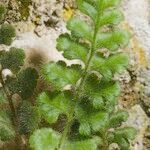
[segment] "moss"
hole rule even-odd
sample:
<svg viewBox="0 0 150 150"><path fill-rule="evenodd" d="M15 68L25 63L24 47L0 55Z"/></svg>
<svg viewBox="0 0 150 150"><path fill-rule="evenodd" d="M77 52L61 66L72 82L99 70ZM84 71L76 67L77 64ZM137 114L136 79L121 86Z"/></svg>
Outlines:
<svg viewBox="0 0 150 150"><path fill-rule="evenodd" d="M29 14L29 5L31 4L31 0L15 0L17 1L19 6L19 10L21 14L22 18L26 20L28 18Z"/></svg>
<svg viewBox="0 0 150 150"><path fill-rule="evenodd" d="M0 5L0 22L2 20L6 12L6 9L4 5Z"/></svg>
<svg viewBox="0 0 150 150"><path fill-rule="evenodd" d="M15 30L11 25L7 24L3 24L0 29L0 44L11 45L12 41L12 38L16 36L16 34Z"/></svg>

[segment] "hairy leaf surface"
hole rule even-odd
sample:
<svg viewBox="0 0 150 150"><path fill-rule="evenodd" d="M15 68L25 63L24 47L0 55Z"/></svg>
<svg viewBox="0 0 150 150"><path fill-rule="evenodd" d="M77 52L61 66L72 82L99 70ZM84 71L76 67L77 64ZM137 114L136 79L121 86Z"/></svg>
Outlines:
<svg viewBox="0 0 150 150"><path fill-rule="evenodd" d="M60 114L64 114L68 116L69 117L70 113L69 115L69 111L71 108L71 97L69 92L59 93L61 92L53 92L51 93L43 93L39 96L38 101L39 108L41 112L42 115L47 122L51 123L55 123L57 120Z"/></svg>
<svg viewBox="0 0 150 150"><path fill-rule="evenodd" d="M49 128L44 128L39 130L38 130L34 132L34 133L30 138L30 142L29 140L30 146L33 150L56 150L56 149L58 146L60 138L60 134L53 130ZM67 139L62 148L62 150L97 150L97 145L98 145L100 141L98 137L94 137L93 139L77 140L72 141Z"/></svg>
<svg viewBox="0 0 150 150"><path fill-rule="evenodd" d="M7 141L13 138L15 133L11 124L10 116L9 116L8 112L4 111L0 111L0 140L3 141Z"/></svg>
<svg viewBox="0 0 150 150"><path fill-rule="evenodd" d="M112 101L118 96L120 92L120 88L118 83L113 81L107 81L103 80L99 81L99 79L97 79L95 75L90 75L85 84L84 88L84 92L87 97L92 101L94 108L98 109L102 109L106 108L106 102L110 104L108 105L112 105Z"/></svg>
<svg viewBox="0 0 150 150"><path fill-rule="evenodd" d="M120 73L127 67L129 60L129 56L125 53L117 53L119 54L112 55L107 58L102 57L99 55L95 55L95 56L92 61L91 66L92 69L99 72L104 78L112 78L114 74L119 73Z"/></svg>
<svg viewBox="0 0 150 150"><path fill-rule="evenodd" d="M84 21L76 17L72 17L74 18L71 18L67 25L67 27L71 32L72 35L78 38L80 38L85 39L90 41L92 40L93 32L92 28Z"/></svg>
<svg viewBox="0 0 150 150"><path fill-rule="evenodd" d="M38 75L37 71L33 68L26 68L26 69L21 71L17 74L15 79L11 78L10 77L7 81L7 84L9 88L12 93L18 93L23 99L27 99L31 97L37 84Z"/></svg>
<svg viewBox="0 0 150 150"><path fill-rule="evenodd" d="M80 65L73 65L69 67L69 66L67 67L65 63L61 61L60 61L56 63L51 63L44 66L43 70L43 74L47 81L48 81L57 89L61 89L65 87L67 85L75 85L76 83L79 79L82 72L81 67Z"/></svg>
<svg viewBox="0 0 150 150"><path fill-rule="evenodd" d="M117 31L116 29L116 31L101 33L98 34L96 44L97 49L102 48L106 48L111 51L114 51L121 47L123 47L127 45L129 41L129 33L127 31L119 30Z"/></svg>
<svg viewBox="0 0 150 150"><path fill-rule="evenodd" d="M22 49L14 48L15 47L11 48L10 49L8 52L4 52L3 50L3 52L0 56L0 62L2 66L3 69L9 69L14 73L15 73L19 71L21 66L23 66L25 57L24 51Z"/></svg>
<svg viewBox="0 0 150 150"><path fill-rule="evenodd" d="M0 44L4 44L9 46L12 42L13 39L16 35L15 29L10 25L8 24L3 24L0 28Z"/></svg>
<svg viewBox="0 0 150 150"><path fill-rule="evenodd" d="M129 115L128 116L128 112L124 111L117 111L117 112L113 114L110 118L110 127L116 127L120 126L123 121L126 121Z"/></svg>
<svg viewBox="0 0 150 150"><path fill-rule="evenodd" d="M79 59L83 61L84 62L86 62L87 57L88 53L88 47L82 44L75 42L77 41L70 40L72 39L68 36L70 35L62 35L58 38L57 43L57 48L59 51L63 51L63 54L65 58L70 59Z"/></svg>

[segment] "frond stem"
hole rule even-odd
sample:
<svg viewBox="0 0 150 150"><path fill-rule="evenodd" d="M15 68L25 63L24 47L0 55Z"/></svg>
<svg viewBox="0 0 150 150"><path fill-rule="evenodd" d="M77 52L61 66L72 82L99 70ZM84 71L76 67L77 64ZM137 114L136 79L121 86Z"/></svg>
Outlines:
<svg viewBox="0 0 150 150"><path fill-rule="evenodd" d="M59 143L57 150L62 150L63 147L68 133L70 132L71 124L72 126L74 116L75 110L76 107L79 102L80 98L80 92L81 92L87 77L89 69L90 69L90 64L93 57L95 53L96 39L96 38L98 31L98 27L99 21L97 18L97 22L95 26L94 31L92 43L90 51L89 58L88 57L87 62L84 69L83 74L82 74L80 83L77 87L76 89L75 96L74 101L75 99L75 104L71 111L70 116L70 118L66 124L65 128L62 134L62 136Z"/></svg>

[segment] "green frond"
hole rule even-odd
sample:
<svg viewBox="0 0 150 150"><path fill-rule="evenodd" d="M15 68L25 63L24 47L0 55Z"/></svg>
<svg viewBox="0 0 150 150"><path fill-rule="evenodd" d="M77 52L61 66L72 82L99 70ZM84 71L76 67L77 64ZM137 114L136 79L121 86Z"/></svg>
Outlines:
<svg viewBox="0 0 150 150"><path fill-rule="evenodd" d="M112 106L114 98L118 97L118 96L120 92L120 88L118 83L113 81L107 81L103 80L99 81L95 78L97 77L93 75L90 75L87 80L84 87L84 91L85 95L89 98L92 103L94 107L94 108L99 109L104 109L106 106L106 102L109 103L108 105Z"/></svg>
<svg viewBox="0 0 150 150"><path fill-rule="evenodd" d="M110 127L117 127L121 125L122 123L122 122L126 121L129 115L128 116L128 112L121 110L118 111L112 115L111 114L110 121Z"/></svg>
<svg viewBox="0 0 150 150"><path fill-rule="evenodd" d="M88 121L84 120L85 121L81 121L80 124L79 129L79 133L82 135L87 136L91 135L91 131L92 133L91 128L91 127Z"/></svg>
<svg viewBox="0 0 150 150"><path fill-rule="evenodd" d="M6 12L6 9L4 5L0 4L0 22L2 20Z"/></svg>
<svg viewBox="0 0 150 150"><path fill-rule="evenodd" d="M18 93L22 98L23 99L27 99L31 97L33 93L35 88L36 88L38 76L38 72L33 68L26 68L26 69L21 71L17 74L15 79L11 78L8 78L7 83L8 86L10 91L13 93Z"/></svg>
<svg viewBox="0 0 150 150"><path fill-rule="evenodd" d="M93 36L93 30L86 22L82 20L77 17L72 17L74 18L71 18L67 24L67 29L71 31L71 35L77 37L75 38L80 38L85 40L85 39L89 41L91 41Z"/></svg>
<svg viewBox="0 0 150 150"><path fill-rule="evenodd" d="M103 112L99 111L95 111L92 107L88 109L85 104L85 106L82 106L81 104L77 106L75 112L75 116L77 120L78 120L80 124L79 129L79 133L82 135L87 136L91 135L91 133L99 132L101 131L102 133L107 126L109 122L108 123L109 118L108 117L108 113Z"/></svg>
<svg viewBox="0 0 150 150"><path fill-rule="evenodd" d="M56 150L56 149L58 146L60 138L60 134L50 128L45 128L37 130L36 130L30 138L29 141L30 147L34 150Z"/></svg>
<svg viewBox="0 0 150 150"><path fill-rule="evenodd" d="M69 35L65 34L66 35L61 35L57 40L57 48L59 51L63 51L63 54L65 58L70 59L79 59L83 61L84 62L86 62L87 57L88 53L88 48L89 50L88 46L78 43L77 42L72 40Z"/></svg>
<svg viewBox="0 0 150 150"><path fill-rule="evenodd" d="M89 2L82 0L77 0L78 9L82 12L88 16L90 16L94 22L96 21L97 13L97 11L94 6L92 6Z"/></svg>
<svg viewBox="0 0 150 150"><path fill-rule="evenodd" d="M38 128L38 124L40 119L40 116L37 108L33 106L28 102L27 101L23 101L18 107L17 109L17 113L19 125L19 128L20 134L26 134L31 133L36 129Z"/></svg>
<svg viewBox="0 0 150 150"><path fill-rule="evenodd" d="M125 128L120 128L115 130L114 133L114 138L113 142L117 143L119 146L121 150L130 150L130 140L133 140L137 134L137 132L135 128L129 127L123 127Z"/></svg>
<svg viewBox="0 0 150 150"><path fill-rule="evenodd" d="M125 69L128 65L129 61L129 57L128 54L124 53L120 53L112 55L107 58L102 57L98 54L94 56L91 64L91 68L94 70L99 72L104 78L108 78L108 79L113 77L114 74L119 73L120 73L125 70Z"/></svg>
<svg viewBox="0 0 150 150"><path fill-rule="evenodd" d="M81 141L77 140L79 141L72 141L66 142L66 144L64 146L63 150L97 150L97 148L100 142L100 139L96 137L95 137L92 139L79 140Z"/></svg>
<svg viewBox="0 0 150 150"><path fill-rule="evenodd" d="M39 130L38 130L34 132L32 136L31 136L29 141L30 145L30 147L34 150L56 150L58 146L60 138L60 134L53 130L49 128L44 128ZM97 137L93 137L92 139L78 140L71 141L67 140L66 141L64 144L64 145L61 150L97 150L97 147L100 142L100 139Z"/></svg>
<svg viewBox="0 0 150 150"><path fill-rule="evenodd" d="M0 44L4 44L9 46L10 45L11 45L13 39L16 35L15 29L10 25L8 24L3 24L0 28Z"/></svg>
<svg viewBox="0 0 150 150"><path fill-rule="evenodd" d="M104 11L106 9L119 6L119 5L121 2L121 0L95 0L97 10L100 11Z"/></svg>
<svg viewBox="0 0 150 150"><path fill-rule="evenodd" d="M120 138L118 143L117 143L120 148L120 150L132 150L130 148L130 144L128 140L124 138Z"/></svg>
<svg viewBox="0 0 150 150"><path fill-rule="evenodd" d="M71 108L72 104L71 103L71 97L70 92L66 92L68 91L64 92L58 92L44 93L40 94L39 98L38 99L38 106L42 116L47 122L51 124L51 123L55 123L57 120L60 114L64 114L68 117L70 116L69 112Z"/></svg>
<svg viewBox="0 0 150 150"><path fill-rule="evenodd" d="M135 128L131 127L123 127L125 128L120 128L116 130L115 131L115 137L116 139L123 138L130 140L133 140L137 134L137 130Z"/></svg>
<svg viewBox="0 0 150 150"><path fill-rule="evenodd" d="M11 49L10 47L10 50L6 52L3 52L0 56L0 62L2 66L3 69L9 69L14 73L18 72L20 69L22 65L23 67L25 56L24 51L21 49L12 47Z"/></svg>
<svg viewBox="0 0 150 150"><path fill-rule="evenodd" d="M105 25L105 26L112 25L117 25L124 20L124 17L121 11L115 10L110 10L112 11L107 11L103 13L104 14L100 17L100 21L99 26L101 27Z"/></svg>
<svg viewBox="0 0 150 150"><path fill-rule="evenodd" d="M116 31L101 33L98 34L96 43L96 47L97 49L104 48L109 49L107 50L113 51L118 50L116 49L121 48L125 46L129 43L129 33L127 31L123 30L116 30Z"/></svg>
<svg viewBox="0 0 150 150"><path fill-rule="evenodd" d="M82 72L81 67L80 65L76 65L66 66L66 63L62 61L60 61L56 63L50 63L44 66L42 71L44 76L46 80L52 84L56 89L61 89L65 87L67 85L75 85L77 81L78 81L80 77Z"/></svg>
<svg viewBox="0 0 150 150"><path fill-rule="evenodd" d="M3 141L7 141L13 138L15 135L14 136L15 133L12 126L9 114L5 111L0 111L0 140Z"/></svg>

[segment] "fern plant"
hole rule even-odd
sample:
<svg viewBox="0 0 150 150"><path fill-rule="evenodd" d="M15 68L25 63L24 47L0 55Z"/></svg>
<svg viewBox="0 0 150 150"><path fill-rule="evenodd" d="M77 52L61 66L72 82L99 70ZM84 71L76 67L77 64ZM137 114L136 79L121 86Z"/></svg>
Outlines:
<svg viewBox="0 0 150 150"><path fill-rule="evenodd" d="M23 146L22 135L27 135L35 130L38 126L39 119L38 114L39 114L37 108L31 103L30 99L34 92L35 87L36 87L38 76L38 72L33 68L28 67L28 68L22 67L24 66L25 54L23 50L19 48L10 47L9 51L2 50L4 51L0 51L0 81L1 85L0 90L0 109L1 107L0 116L0 141L8 141L14 138L16 139L16 143L19 150L23 149ZM4 44L5 45L10 46L15 36L15 30L12 25L6 24L2 24L0 27L0 44ZM0 14L1 18L0 19L4 17L5 9L4 5L0 5ZM3 72L5 69L9 69L13 75L5 76ZM21 97L16 99L16 93L19 97Z"/></svg>
<svg viewBox="0 0 150 150"><path fill-rule="evenodd" d="M89 21L84 21L82 17L74 16L67 22L67 29L70 30L70 34L67 33L60 36L57 41L57 49L63 52L64 57L70 60L79 59L84 65L84 67L79 64L75 64L68 66L64 61L52 62L44 66L42 72L45 78L53 87L53 91L49 92L47 91L40 94L37 101L42 117L51 125L59 123L60 116L65 115L65 120L67 120L64 126L62 124L63 131L59 132L52 128L43 128L36 131L33 134L30 138L30 145L32 149L37 150L98 150L96 149L108 150L111 144L114 143L118 144L118 148L122 150L126 150L130 149L130 140L134 139L137 131L131 127L121 126L123 122L127 120L129 114L124 110L119 110L116 108L117 104L117 99L119 95L120 91L119 83L113 79L113 78L116 73L120 73L127 67L129 58L127 54L119 51L119 49L124 47L128 44L130 36L127 31L120 29L118 25L122 22L124 18L122 12L117 8L122 0L77 0L78 9L84 14L89 17ZM110 54L107 57L103 52L105 51Z"/></svg>

